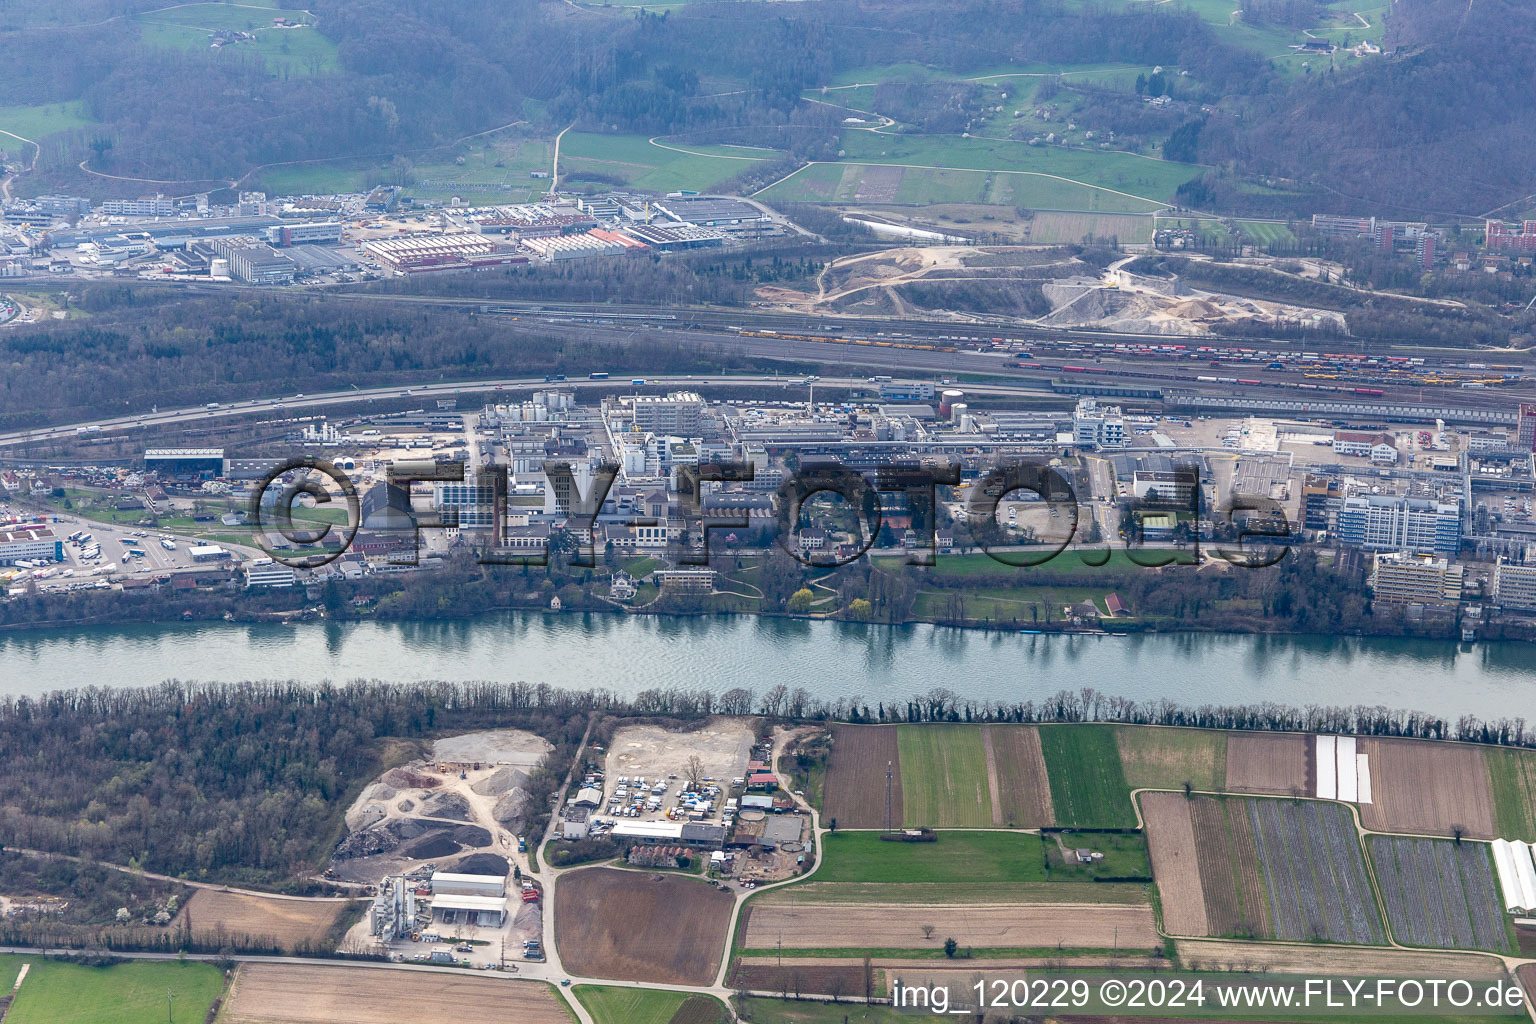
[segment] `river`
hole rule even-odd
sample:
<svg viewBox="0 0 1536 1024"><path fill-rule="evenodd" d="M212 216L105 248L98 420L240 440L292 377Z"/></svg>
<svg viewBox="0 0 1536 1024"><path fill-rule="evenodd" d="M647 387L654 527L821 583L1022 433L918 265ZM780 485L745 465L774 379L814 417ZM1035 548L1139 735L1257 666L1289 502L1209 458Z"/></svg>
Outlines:
<svg viewBox="0 0 1536 1024"><path fill-rule="evenodd" d="M776 684L803 685L819 697L895 701L942 687L976 700L1027 700L1082 687L1139 700L1165 698L1187 704L1379 705L1424 711L1452 720L1467 713L1486 719L1527 715L1536 709L1536 644L1491 643L1472 646L1404 639L1161 633L1136 637L994 633L921 625L895 627L750 617L686 618L515 612L464 621L426 623L164 624L0 634L0 694L21 695L90 684L149 686L171 677L186 681L416 679L530 681L570 688L599 687L623 696L654 687L764 690Z"/></svg>

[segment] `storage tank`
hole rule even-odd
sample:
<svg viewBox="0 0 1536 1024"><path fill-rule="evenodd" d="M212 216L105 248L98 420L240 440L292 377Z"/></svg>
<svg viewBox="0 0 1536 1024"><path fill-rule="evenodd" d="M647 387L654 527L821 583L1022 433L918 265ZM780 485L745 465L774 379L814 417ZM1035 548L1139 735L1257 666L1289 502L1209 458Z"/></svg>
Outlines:
<svg viewBox="0 0 1536 1024"><path fill-rule="evenodd" d="M231 276L230 265L227 258L213 258L210 262L210 277L215 278L228 278Z"/></svg>
<svg viewBox="0 0 1536 1024"><path fill-rule="evenodd" d="M946 414L953 423L959 423L963 417L968 414L968 405L962 402L951 405L950 408Z"/></svg>
<svg viewBox="0 0 1536 1024"><path fill-rule="evenodd" d="M968 433L973 432L975 427L974 418L967 412L961 412L959 418L959 429L963 432ZM962 405L956 408L963 410L964 406Z"/></svg>
<svg viewBox="0 0 1536 1024"><path fill-rule="evenodd" d="M942 391L939 407L939 415L944 418L950 418L953 406L957 403L963 402L965 397L964 392L956 389L947 389Z"/></svg>

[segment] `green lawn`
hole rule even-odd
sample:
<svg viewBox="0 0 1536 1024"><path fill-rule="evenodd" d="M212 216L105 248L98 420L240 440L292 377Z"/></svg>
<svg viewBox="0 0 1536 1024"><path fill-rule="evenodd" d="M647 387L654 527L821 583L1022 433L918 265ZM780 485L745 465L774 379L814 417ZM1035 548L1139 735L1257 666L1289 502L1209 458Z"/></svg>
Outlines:
<svg viewBox="0 0 1536 1024"><path fill-rule="evenodd" d="M84 113L82 101L74 101L31 106L0 107L0 129L33 141L37 141L50 134L74 128L85 127L96 123ZM22 148L21 144L7 136L0 136L0 152L16 150Z"/></svg>
<svg viewBox="0 0 1536 1024"><path fill-rule="evenodd" d="M32 965L6 1018L7 1024L159 1024L167 1018L167 990L174 994L171 1006L174 1021L201 1023L224 988L224 977L217 967L207 963L155 962L136 961L97 968L50 961L40 957L6 956L7 972L27 961Z"/></svg>
<svg viewBox="0 0 1536 1024"><path fill-rule="evenodd" d="M1238 225L1247 236L1257 245L1263 246L1277 243L1292 244L1297 240L1287 224L1262 222L1238 221Z"/></svg>
<svg viewBox="0 0 1536 1024"><path fill-rule="evenodd" d="M1057 845L1055 834L1042 834L1041 841L1050 865L1049 878L1065 883L1090 882L1096 878L1117 878L1150 877L1152 873L1145 837L1139 833L1071 833L1060 835L1061 846ZM1104 855L1102 859L1091 864L1081 864L1062 853L1063 845L1068 852L1084 847Z"/></svg>
<svg viewBox="0 0 1536 1024"><path fill-rule="evenodd" d="M987 827L993 825L992 802L981 732L975 726L956 724L925 724L898 726L902 791L902 821L910 827Z"/></svg>
<svg viewBox="0 0 1536 1024"><path fill-rule="evenodd" d="M668 1024L689 996L687 993L648 989L637 989L612 986L578 985L572 991L591 1014L596 1024ZM725 1006L719 1005L723 1015Z"/></svg>
<svg viewBox="0 0 1536 1024"><path fill-rule="evenodd" d="M873 832L836 832L825 837L823 863L812 876L816 882L932 883L989 883L1046 881L1037 835L997 831L944 831L931 843L884 842Z"/></svg>
<svg viewBox="0 0 1536 1024"><path fill-rule="evenodd" d="M1071 575L1141 571L1143 566L1131 560L1129 553L1123 548L1115 548L1110 551L1108 560L1101 566L1088 565L1075 551L1064 551L1045 563L1033 566L1014 566L999 561L984 552L938 556L935 566L922 569L924 575L979 578L995 576L1002 582L1024 585L1047 583L1051 578ZM1190 564L1192 557L1191 552L1148 548L1138 550L1138 557L1150 563L1173 553L1184 564ZM876 557L871 560L876 568L894 572L901 571L903 559L899 557ZM1017 557L1023 553L1004 552L1004 557Z"/></svg>
<svg viewBox="0 0 1536 1024"><path fill-rule="evenodd" d="M1489 772L1494 805L1495 829L1500 837L1531 842L1536 840L1536 752L1518 749L1487 747L1485 754Z"/></svg>
<svg viewBox="0 0 1536 1024"><path fill-rule="evenodd" d="M1116 727L1115 732L1126 782L1132 788L1181 789L1187 781L1195 790L1222 791L1225 787L1226 735L1219 731L1203 729L1184 729L1138 726Z"/></svg>
<svg viewBox="0 0 1536 1024"><path fill-rule="evenodd" d="M1106 725L1044 725L1039 728L1040 740L1047 768L1057 824L1064 827L1134 827L1136 822L1114 732L1115 727Z"/></svg>
<svg viewBox="0 0 1536 1024"><path fill-rule="evenodd" d="M742 147L697 145L660 137L653 143L646 136L568 132L560 142L561 180L581 180L583 173L593 173L620 180L625 184L654 191L705 190L776 154L772 151Z"/></svg>

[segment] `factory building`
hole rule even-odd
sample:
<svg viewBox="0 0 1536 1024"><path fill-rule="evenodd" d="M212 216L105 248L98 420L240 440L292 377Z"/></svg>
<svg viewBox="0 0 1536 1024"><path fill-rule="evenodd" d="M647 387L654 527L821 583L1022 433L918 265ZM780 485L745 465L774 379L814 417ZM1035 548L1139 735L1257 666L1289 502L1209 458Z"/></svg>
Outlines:
<svg viewBox="0 0 1536 1024"><path fill-rule="evenodd" d="M302 244L335 243L340 241L342 226L337 220L272 226L266 229L266 238L269 245L285 247Z"/></svg>
<svg viewBox="0 0 1536 1024"><path fill-rule="evenodd" d="M1132 494L1137 499L1152 498L1157 501L1177 503L1183 505L1190 505L1199 486L1199 478L1196 473L1176 471L1168 472L1135 470L1132 479Z"/></svg>
<svg viewBox="0 0 1536 1024"><path fill-rule="evenodd" d="M1074 442L1077 446L1098 449L1117 449L1125 446L1125 422L1119 406L1100 406L1095 398L1087 397L1079 398L1073 417L1073 432Z"/></svg>
<svg viewBox="0 0 1536 1024"><path fill-rule="evenodd" d="M1496 564L1492 578L1491 595L1493 603L1508 609L1528 611L1536 610L1536 565L1519 565L1510 563L1501 557Z"/></svg>
<svg viewBox="0 0 1536 1024"><path fill-rule="evenodd" d="M225 468L225 450L221 448L161 448L144 450L145 471L173 477L222 476Z"/></svg>
<svg viewBox="0 0 1536 1024"><path fill-rule="evenodd" d="M255 242L249 239L236 237L214 239L210 247L220 256L228 260L232 276L247 283L262 285L279 285L292 283L298 268L292 260L266 245Z"/></svg>
<svg viewBox="0 0 1536 1024"><path fill-rule="evenodd" d="M64 557L62 540L58 539L49 528L41 524L13 526L0 532L0 565L12 565L19 560L46 559L62 561Z"/></svg>
<svg viewBox="0 0 1536 1024"><path fill-rule="evenodd" d="M1459 547L1461 530L1459 506L1428 499L1379 495L1346 497L1337 515L1337 532L1342 543L1367 550L1390 551L1405 551L1416 554L1432 554L1455 555Z"/></svg>
<svg viewBox="0 0 1536 1024"><path fill-rule="evenodd" d="M654 395L637 395L632 400L635 424L640 430L656 434L680 437L698 437L705 404L700 395L694 392L679 391L664 396Z"/></svg>
<svg viewBox="0 0 1536 1024"><path fill-rule="evenodd" d="M1433 559L1416 557L1407 553L1381 553L1375 556L1369 584L1376 600L1394 603L1437 603L1460 601L1463 589L1464 567L1448 563L1445 558Z"/></svg>
<svg viewBox="0 0 1536 1024"><path fill-rule="evenodd" d="M156 196L130 200L125 199L107 200L101 204L100 211L103 215L110 216L137 217L162 217L173 216L177 213L174 200L161 196Z"/></svg>
<svg viewBox="0 0 1536 1024"><path fill-rule="evenodd" d="M493 927L500 927L506 920L506 879L502 876L451 873L438 871L433 873L431 880L433 914L436 920L447 924L462 923Z"/></svg>
<svg viewBox="0 0 1536 1024"><path fill-rule="evenodd" d="M433 491L433 509L442 515L444 521L455 522L460 529L480 529L493 528L496 524L496 489L492 484L468 481L437 483Z"/></svg>

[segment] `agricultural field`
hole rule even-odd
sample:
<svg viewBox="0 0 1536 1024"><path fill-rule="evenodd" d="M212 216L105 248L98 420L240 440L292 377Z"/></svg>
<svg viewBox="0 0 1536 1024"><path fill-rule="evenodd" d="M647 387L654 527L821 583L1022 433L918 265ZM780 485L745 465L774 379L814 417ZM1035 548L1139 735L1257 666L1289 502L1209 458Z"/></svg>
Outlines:
<svg viewBox="0 0 1536 1024"><path fill-rule="evenodd" d="M1132 214L1074 213L1042 211L1035 214L1031 222L1029 238L1031 242L1043 244L1076 244L1088 239L1116 239L1121 245L1140 244L1151 244L1155 222L1152 217Z"/></svg>
<svg viewBox="0 0 1536 1024"><path fill-rule="evenodd" d="M823 862L813 876L817 883L832 882L897 883L998 883L1045 880L1047 876L1040 855L1039 838L1031 834L995 831L948 831L939 833L935 842L907 843L881 840L875 832L836 832L823 837Z"/></svg>
<svg viewBox="0 0 1536 1024"><path fill-rule="evenodd" d="M403 972L344 966L253 964L239 966L217 1024L394 1024L402 1019L402 1007L408 1007L411 1021L451 1020L457 1024L502 1024L511 1019L523 1024L573 1024L573 1015L548 984L478 976L469 972L451 973ZM159 995L160 1016L146 1019L146 1024L164 1019L163 987ZM177 1019L202 1020L190 1015Z"/></svg>
<svg viewBox="0 0 1536 1024"><path fill-rule="evenodd" d="M776 956L739 958L735 963L727 983L733 988L751 991L819 993L860 998L878 988L877 972L864 964L843 959L830 962L808 962L796 960L781 963Z"/></svg>
<svg viewBox="0 0 1536 1024"><path fill-rule="evenodd" d="M580 985L572 991L592 1016L596 1024L716 1024L723 1019L725 1007L712 997L694 996L681 992L608 986Z"/></svg>
<svg viewBox="0 0 1536 1024"><path fill-rule="evenodd" d="M1192 802L1190 813L1195 836L1202 889L1207 912L1208 934L1235 937L1273 937L1273 925L1269 902L1256 853L1252 826L1242 802L1201 796Z"/></svg>
<svg viewBox="0 0 1536 1024"><path fill-rule="evenodd" d="M1001 813L1001 823L1016 827L1032 827L1052 824L1055 820L1050 787L1038 730L1031 726L983 726L981 731L988 764L989 777L993 780L992 791L998 802Z"/></svg>
<svg viewBox="0 0 1536 1024"><path fill-rule="evenodd" d="M1289 940L1381 944L1385 937L1352 817L1344 806L1325 802L1251 799L1244 801L1269 899L1274 937Z"/></svg>
<svg viewBox="0 0 1536 1024"><path fill-rule="evenodd" d="M1373 866L1394 938L1403 945L1513 952L1489 847L1482 843L1374 835L1367 839Z"/></svg>
<svg viewBox="0 0 1536 1024"><path fill-rule="evenodd" d="M971 725L949 724L898 725L898 744L903 775L903 823L909 826L941 828L978 827L1000 824L1001 806L988 775L993 763L986 755L982 730Z"/></svg>
<svg viewBox="0 0 1536 1024"><path fill-rule="evenodd" d="M1058 177L1052 172L1029 172L936 167L893 167L870 161L860 162L813 163L753 194L758 198L781 201L842 204L863 203L897 203L923 206L938 204L978 204L1043 210L1082 211L1087 218L1109 215L1149 213L1162 207L1161 202L1122 194L1101 186Z"/></svg>
<svg viewBox="0 0 1536 1024"><path fill-rule="evenodd" d="M1193 165L1144 158L1122 152L1035 147L1017 141L950 136L892 135L847 130L840 141L848 162L951 169L1041 174L1102 189L1144 201L1143 205L1117 208L1129 212L1144 212L1171 201L1178 186L1197 176L1201 169Z"/></svg>
<svg viewBox="0 0 1536 1024"><path fill-rule="evenodd" d="M1164 930L1173 935L1205 936L1209 933L1208 921L1191 812L1192 801L1176 793L1144 793L1138 797L1144 817L1153 870L1160 895Z"/></svg>
<svg viewBox="0 0 1536 1024"><path fill-rule="evenodd" d="M1237 793L1305 796L1313 792L1312 768L1313 744L1311 737L1302 734L1237 732L1228 735L1225 780L1225 789Z"/></svg>
<svg viewBox="0 0 1536 1024"><path fill-rule="evenodd" d="M203 1021L225 986L222 972L210 963L132 962L103 967L90 967L48 960L40 956L5 956L0 976L9 980L4 989L8 993L21 964L30 963L27 974L4 1019L10 1024L158 1024L166 1019L168 990L174 993L173 1005L178 1020Z"/></svg>
<svg viewBox="0 0 1536 1024"><path fill-rule="evenodd" d="M897 727L836 725L832 729L831 751L825 784L822 811L824 819L844 828L885 828L886 774L888 764L892 772L890 797L894 824L898 824L903 805Z"/></svg>
<svg viewBox="0 0 1536 1024"><path fill-rule="evenodd" d="M1227 735L1213 730L1126 726L1114 731L1127 784L1132 788L1182 790L1187 782L1196 791L1223 792L1226 783Z"/></svg>
<svg viewBox="0 0 1536 1024"><path fill-rule="evenodd" d="M267 898L200 888L188 899L176 924L204 941L218 941L225 937L237 937L252 943L268 945L288 951L315 948L348 905L339 901L320 902Z"/></svg>
<svg viewBox="0 0 1536 1024"><path fill-rule="evenodd" d="M49 134L69 129L89 126L95 122L86 115L81 101L72 101L33 106L0 107L0 129L36 142ZM9 150L21 145L11 138L0 138L0 150Z"/></svg>
<svg viewBox="0 0 1536 1024"><path fill-rule="evenodd" d="M1039 727L1040 740L1048 775L1056 824L1065 827L1135 827L1137 823L1121 763L1114 727L1106 725L1049 725Z"/></svg>
<svg viewBox="0 0 1536 1024"><path fill-rule="evenodd" d="M234 4L207 2L172 7L136 16L132 20L138 27L141 41L148 46L172 49L209 50L215 32L240 32L255 35L255 41L231 41L220 47L220 52L255 53L263 58L269 73L295 75L328 73L339 69L336 45L316 29L306 11L284 9L264 4ZM278 16L297 23L297 27L278 27L272 22Z"/></svg>
<svg viewBox="0 0 1536 1024"><path fill-rule="evenodd" d="M763 893L753 899L752 904L789 903L802 898L823 904L868 902L891 904L974 903L1049 904L1078 903L1149 904L1148 887L1140 883L1111 883L1070 880L1054 873L1049 881L957 882L878 882L874 883L809 881L803 884Z"/></svg>
<svg viewBox="0 0 1536 1024"><path fill-rule="evenodd" d="M611 135L569 131L560 142L561 181L583 180L583 174L602 175L602 180L615 179L626 185L662 192L683 189L706 190L756 164L777 155L775 151L734 146L696 145L662 139L651 140L639 135Z"/></svg>
<svg viewBox="0 0 1536 1024"><path fill-rule="evenodd" d="M1175 945L1182 965L1191 970L1291 973L1342 976L1377 975L1404 978L1456 977L1481 980L1493 980L1505 977L1504 965L1496 958L1481 954L1403 950L1381 948L1247 942L1223 940L1178 940Z"/></svg>
<svg viewBox="0 0 1536 1024"><path fill-rule="evenodd" d="M1500 838L1536 841L1536 752L1518 749L1490 747L1484 750L1489 777L1496 833Z"/></svg>
<svg viewBox="0 0 1536 1024"><path fill-rule="evenodd" d="M1369 755L1374 803L1360 806L1362 824L1370 830L1449 836L1454 826L1460 826L1468 837L1495 839L1493 799L1490 784L1490 770L1481 747L1465 744L1413 740L1360 738L1359 751Z"/></svg>
<svg viewBox="0 0 1536 1024"><path fill-rule="evenodd" d="M564 874L555 894L556 943L566 968L573 974L611 979L689 985L711 984L726 940L733 898L695 878L671 874L654 874L607 868L588 868Z"/></svg>
<svg viewBox="0 0 1536 1024"><path fill-rule="evenodd" d="M802 898L791 902L765 902L754 905L746 927L744 946L750 949L776 949L782 940L786 949L792 941L797 950L852 950L877 949L941 951L946 938L954 938L960 946L990 949L1156 949L1159 945L1152 909L1149 905L1077 904L910 904L850 903L818 904Z"/></svg>

